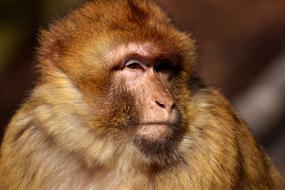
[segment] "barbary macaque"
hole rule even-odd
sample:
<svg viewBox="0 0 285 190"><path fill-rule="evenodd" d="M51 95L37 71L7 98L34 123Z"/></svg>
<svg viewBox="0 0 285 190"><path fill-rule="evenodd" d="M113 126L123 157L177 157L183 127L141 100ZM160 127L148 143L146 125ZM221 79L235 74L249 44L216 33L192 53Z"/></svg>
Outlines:
<svg viewBox="0 0 285 190"><path fill-rule="evenodd" d="M39 39L38 59L40 76L36 86L30 96L18 111L8 126L1 147L0 174L0 190L153 190L246 189L284 189L284 184L280 175L270 160L256 142L247 126L233 110L230 104L218 91L203 84L193 71L195 64L195 45L190 36L176 29L161 8L151 1L145 0L99 0L87 2L42 33Z"/></svg>

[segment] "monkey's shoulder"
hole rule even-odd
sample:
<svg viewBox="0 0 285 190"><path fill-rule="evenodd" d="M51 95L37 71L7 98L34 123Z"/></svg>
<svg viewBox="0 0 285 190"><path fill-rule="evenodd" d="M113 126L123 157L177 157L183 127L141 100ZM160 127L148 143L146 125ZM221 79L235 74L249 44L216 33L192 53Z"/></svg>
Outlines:
<svg viewBox="0 0 285 190"><path fill-rule="evenodd" d="M256 141L250 129L246 123L234 109L230 102L216 89L207 87L200 89L193 93L187 107L189 127L185 137L184 142L190 139L193 147L190 152L192 157L196 155L194 159L200 160L196 170L200 167L199 171L203 177L213 178L212 173L219 174L214 176L221 179L228 182L224 184L235 184L235 187L241 188L248 187L252 189L270 189L270 187L275 187L280 189L282 187L282 178L270 160ZM201 169L201 165L205 166L204 171ZM196 152L194 151L195 147L200 150ZM192 165L195 169L196 165L191 162ZM218 179L217 184L220 183Z"/></svg>

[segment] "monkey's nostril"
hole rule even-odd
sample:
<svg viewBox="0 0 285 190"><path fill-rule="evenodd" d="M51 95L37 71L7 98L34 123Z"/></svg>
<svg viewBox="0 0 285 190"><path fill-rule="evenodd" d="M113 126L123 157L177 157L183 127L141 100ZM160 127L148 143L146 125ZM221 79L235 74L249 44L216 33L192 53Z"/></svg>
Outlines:
<svg viewBox="0 0 285 190"><path fill-rule="evenodd" d="M166 108L167 107L163 104L157 101L154 102L162 108Z"/></svg>

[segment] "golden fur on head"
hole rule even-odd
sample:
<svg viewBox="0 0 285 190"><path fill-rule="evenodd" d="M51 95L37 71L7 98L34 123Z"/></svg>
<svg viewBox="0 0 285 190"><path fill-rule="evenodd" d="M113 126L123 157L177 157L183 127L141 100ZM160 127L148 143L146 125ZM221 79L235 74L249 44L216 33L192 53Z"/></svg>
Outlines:
<svg viewBox="0 0 285 190"><path fill-rule="evenodd" d="M154 43L162 53L167 55L176 53L183 54L190 54L191 58L193 55L193 41L189 39L187 35L176 30L171 24L169 19L156 4L151 1L132 0L110 1L99 1L87 3L67 17L51 26L49 31L43 31L40 39L41 45L39 52L41 62L51 61L59 63L63 56L75 58L79 54L84 52L86 55L91 54L92 64L102 64L101 59L110 49L120 44L127 44L131 42L144 43ZM71 60L72 63L64 63L66 64L79 63ZM96 63L94 63L94 58L99 58ZM190 64L185 66L191 68Z"/></svg>
<svg viewBox="0 0 285 190"><path fill-rule="evenodd" d="M177 31L163 11L153 1L143 0L98 0L88 2L65 18L53 24L47 31L43 31L39 40L41 45L38 51L38 58L41 74L38 83L30 97L13 118L8 127L1 147L0 170L0 189L13 190L36 190L65 189L72 190L103 189L118 190L145 189L150 190L195 189L284 189L282 180L278 172L255 141L246 125L232 109L230 105L220 93L201 84L192 73L195 56L194 43L187 34ZM173 138L166 139L166 144L142 144L139 149L134 145L130 126L135 125L141 111L132 93L127 91L122 81L115 81L111 71L119 66L118 60L130 51L145 54L150 57L173 57L181 62L181 71L172 84L172 92L177 108L180 113L179 124L174 132Z"/></svg>

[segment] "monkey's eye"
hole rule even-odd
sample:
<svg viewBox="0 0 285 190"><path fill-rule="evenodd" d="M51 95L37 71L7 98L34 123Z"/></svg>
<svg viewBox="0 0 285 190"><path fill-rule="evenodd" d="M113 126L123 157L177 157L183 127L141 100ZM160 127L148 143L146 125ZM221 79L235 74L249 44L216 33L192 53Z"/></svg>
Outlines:
<svg viewBox="0 0 285 190"><path fill-rule="evenodd" d="M132 59L128 61L127 62L125 65L127 68L131 69L135 69L144 70L144 68L142 64L142 63L137 60L133 59Z"/></svg>
<svg viewBox="0 0 285 190"><path fill-rule="evenodd" d="M169 72L173 71L174 68L173 67L171 63L167 60L159 60L155 65L155 70L158 72Z"/></svg>

